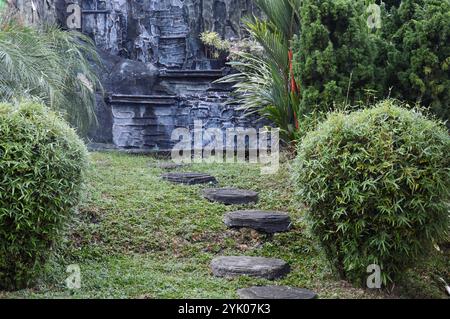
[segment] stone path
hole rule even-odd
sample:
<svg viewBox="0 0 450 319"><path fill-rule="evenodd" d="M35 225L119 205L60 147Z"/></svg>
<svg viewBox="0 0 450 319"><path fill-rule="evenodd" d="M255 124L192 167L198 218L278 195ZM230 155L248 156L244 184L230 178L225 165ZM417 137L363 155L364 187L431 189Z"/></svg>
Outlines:
<svg viewBox="0 0 450 319"><path fill-rule="evenodd" d="M189 172L191 173L173 173L163 174L161 177L165 180L175 183L191 185L211 183L217 183L217 182L216 178L210 175L201 173L195 173Z"/></svg>
<svg viewBox="0 0 450 319"><path fill-rule="evenodd" d="M232 227L243 228L241 227L251 228L262 232L269 233L284 232L289 230L291 222L289 215L287 213L272 211L250 210L243 210L227 213L224 218L224 222L228 227Z"/></svg>
<svg viewBox="0 0 450 319"><path fill-rule="evenodd" d="M220 256L213 259L210 266L213 274L218 277L234 278L244 275L272 280L284 277L290 272L290 266L284 261L280 259L260 257L240 256ZM291 220L287 213L275 211L251 210L240 210L225 214L224 222L228 227L237 228L250 228L269 234L288 231L291 225ZM313 299L317 297L316 293L307 289L292 287L271 285L273 286L256 286L237 290L240 299ZM202 195L210 201L222 203L228 205L258 203L258 193L253 191L234 188L212 188L203 190ZM169 173L161 175L163 179L171 182L192 185L196 184L217 183L216 179L211 175L200 173ZM156 166L162 169L169 170L185 167L185 164L167 163L161 163Z"/></svg>
<svg viewBox="0 0 450 319"><path fill-rule="evenodd" d="M240 289L237 292L241 299L313 299L317 298L317 294L312 291L306 289L300 288L296 288L285 286L256 286L248 288Z"/></svg>
<svg viewBox="0 0 450 319"><path fill-rule="evenodd" d="M228 205L236 204L237 205L255 203L258 201L258 193L250 190L245 190L233 188L220 188L216 189L205 189L203 192L203 196L207 199L213 202L219 202Z"/></svg>
<svg viewBox="0 0 450 319"><path fill-rule="evenodd" d="M211 263L211 269L214 275L220 277L228 277L226 278L236 277L244 275L268 279L273 280L284 276L291 270L288 264L282 260L260 257L236 256L221 256L213 259Z"/></svg>

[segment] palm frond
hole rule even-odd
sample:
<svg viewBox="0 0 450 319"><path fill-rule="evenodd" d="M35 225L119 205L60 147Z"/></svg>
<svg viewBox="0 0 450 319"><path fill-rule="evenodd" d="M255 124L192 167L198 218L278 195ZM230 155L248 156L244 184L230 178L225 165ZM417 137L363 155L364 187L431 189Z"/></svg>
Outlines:
<svg viewBox="0 0 450 319"><path fill-rule="evenodd" d="M285 86L285 81L284 76L274 64L268 63L265 59L246 53L239 53L240 57L239 62L232 62L229 64L241 72L229 75L219 80L222 83L228 83L232 84L235 97L231 103L237 103L240 105L237 109L241 110L248 115L257 113L270 119L281 129L282 137L286 140L292 140L292 127L291 123L293 122L290 97L289 93Z"/></svg>
<svg viewBox="0 0 450 319"><path fill-rule="evenodd" d="M0 12L0 100L10 100L25 97L37 98L50 107L63 113L71 124L76 127L81 135L86 134L89 128L96 123L95 110L95 93L102 90L99 79L93 71L92 64L100 64L100 59L91 40L81 33L73 31L63 31L59 27L46 25L35 27L22 26L12 15Z"/></svg>
<svg viewBox="0 0 450 319"><path fill-rule="evenodd" d="M299 19L296 10L299 6L301 0L254 0L255 2L267 17L270 24L280 31L281 33L285 35L287 40L290 40L293 36L299 29Z"/></svg>
<svg viewBox="0 0 450 319"><path fill-rule="evenodd" d="M236 53L238 60L229 64L240 72L232 74L219 80L218 82L233 84L235 98L234 102L240 104L240 109L244 110L246 114L252 114L256 112L269 119L281 129L282 137L286 142L294 139L298 123L297 118L299 103L298 96L290 91L291 74L290 69L290 43L295 33L299 31L299 16L297 12L301 0L254 0L268 19L262 19L255 17L249 18L244 21L247 30L253 39L257 41L264 49L264 53L261 57L247 53Z"/></svg>
<svg viewBox="0 0 450 319"><path fill-rule="evenodd" d="M246 20L246 25L247 29L253 38L264 48L266 61L269 63L273 63L277 66L279 70L287 76L289 71L288 64L288 59L289 43L281 32L276 29L274 30L270 28L267 22L257 20L253 22Z"/></svg>

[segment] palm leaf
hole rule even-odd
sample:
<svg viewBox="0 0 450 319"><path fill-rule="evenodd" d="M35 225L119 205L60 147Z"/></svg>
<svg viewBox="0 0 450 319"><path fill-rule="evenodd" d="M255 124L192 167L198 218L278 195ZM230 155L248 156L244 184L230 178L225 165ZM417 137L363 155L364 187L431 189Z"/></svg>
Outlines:
<svg viewBox="0 0 450 319"><path fill-rule="evenodd" d="M90 127L96 123L95 110L95 92L102 90L100 82L93 70L92 64L99 64L100 60L93 43L89 38L76 31L64 31L57 27L45 25L37 27L29 27L19 24L13 15L3 12L0 16L0 100L9 100L20 99L24 97L39 99L48 106L63 113L68 121L84 136Z"/></svg>

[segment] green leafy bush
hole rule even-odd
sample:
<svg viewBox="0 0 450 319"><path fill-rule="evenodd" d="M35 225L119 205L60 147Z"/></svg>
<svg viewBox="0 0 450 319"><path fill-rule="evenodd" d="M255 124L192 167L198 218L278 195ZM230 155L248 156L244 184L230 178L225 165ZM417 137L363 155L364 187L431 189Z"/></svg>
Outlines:
<svg viewBox="0 0 450 319"><path fill-rule="evenodd" d="M321 243L327 256L341 276L355 283L363 283L368 265L377 263L382 269L382 279L385 284L395 280L401 272L427 253L435 241L445 238L449 223L448 209L450 184L450 139L444 125L428 119L419 112L398 107L394 101L386 100L375 107L348 114L334 113L314 131L308 133L298 148L298 157L294 165L295 183L299 199L307 205L312 232Z"/></svg>
<svg viewBox="0 0 450 319"><path fill-rule="evenodd" d="M55 114L39 104L31 102L24 102L17 106L10 104L0 104L0 289L14 289L27 286L35 279L60 236L67 218L79 200L84 170L87 163L87 152L83 143L69 126Z"/></svg>

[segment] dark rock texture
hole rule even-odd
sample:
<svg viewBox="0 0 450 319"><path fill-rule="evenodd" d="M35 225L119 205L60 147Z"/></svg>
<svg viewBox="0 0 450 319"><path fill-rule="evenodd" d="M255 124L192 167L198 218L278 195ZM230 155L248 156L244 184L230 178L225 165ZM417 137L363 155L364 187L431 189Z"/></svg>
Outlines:
<svg viewBox="0 0 450 319"><path fill-rule="evenodd" d="M12 6L20 11L23 23L24 22L27 24L32 24L42 22L44 21L50 23L54 23L58 21L57 16L56 3L59 0L10 0L9 2Z"/></svg>
<svg viewBox="0 0 450 319"><path fill-rule="evenodd" d="M172 140L172 132L178 128L187 128L194 136L194 121L201 120L204 130L211 128L218 128L224 132L229 128L240 127L245 128L249 127L260 128L267 124L258 120L256 116L244 118L241 112L236 110L234 105L226 104L230 97L229 88L211 83L227 73L210 63L199 39L199 34L205 30L214 30L227 38L238 38L242 36L240 18L255 11L251 0L146 0L136 1L114 0L106 2L87 0L83 2L83 20L82 31L92 37L100 51L106 68L100 72L107 96L106 107L100 100L97 107L100 125L90 134L94 140L100 142L112 142L121 149L148 149L158 151L171 150L179 140ZM212 142L206 135L199 143L203 148Z"/></svg>
<svg viewBox="0 0 450 319"><path fill-rule="evenodd" d="M171 181L169 182L175 183L191 185L211 183L217 183L217 180L212 176L207 174L199 173L169 173L161 176L164 180Z"/></svg>
<svg viewBox="0 0 450 319"><path fill-rule="evenodd" d="M258 200L258 193L250 190L245 190L233 188L222 188L218 189L207 189L203 190L203 196L207 199L214 202L219 202L228 205L239 205L252 203L256 203Z"/></svg>
<svg viewBox="0 0 450 319"><path fill-rule="evenodd" d="M224 218L224 223L229 227L242 227L251 228L260 231L268 233L272 233L288 231L291 223L289 215L285 213L273 211L247 210L242 210L244 211L239 211L227 213Z"/></svg>
<svg viewBox="0 0 450 319"><path fill-rule="evenodd" d="M225 257L218 257L212 260L211 264L211 268L214 275L220 277L236 277L244 275L263 278L271 280L283 277L291 270L288 264L282 260L260 257L234 256L227 256Z"/></svg>
<svg viewBox="0 0 450 319"><path fill-rule="evenodd" d="M31 0L16 0L18 6L28 22L47 21L58 21L62 27L67 27L67 5L74 3L82 8L81 31L93 38L104 63L104 68L97 70L107 96L98 95L96 111L99 125L91 130L90 137L96 143L114 143L119 149L136 150L169 151L179 140L172 140L172 134L176 128L187 128L194 136L194 121L201 120L204 129L217 128L224 132L230 128L261 128L269 123L258 121L257 116L246 117L232 105L226 103L230 96L230 87L211 83L228 72L223 66L225 61L209 60L198 35L204 31L216 31L224 38L237 39L243 36L242 17L256 13L255 5L252 0L141 0L137 1L121 0L35 0L35 11ZM213 142L207 136L200 143L202 148Z"/></svg>
<svg viewBox="0 0 450 319"><path fill-rule="evenodd" d="M191 69L195 65L196 61L205 59L203 48L199 40L199 34L205 30L215 31L227 38L240 38L243 33L241 25L241 18L256 11L252 0L142 0L138 1L116 0L105 1L91 0L82 0L82 6L84 11L82 31L96 40L98 47L112 54L128 59L153 63L165 68ZM92 12L97 9L97 13ZM206 65L200 63L196 65Z"/></svg>
<svg viewBox="0 0 450 319"><path fill-rule="evenodd" d="M255 286L250 288L239 289L237 292L241 299L313 299L317 298L317 294L309 290L301 288L297 288L285 286Z"/></svg>

